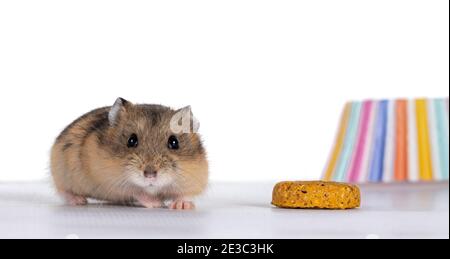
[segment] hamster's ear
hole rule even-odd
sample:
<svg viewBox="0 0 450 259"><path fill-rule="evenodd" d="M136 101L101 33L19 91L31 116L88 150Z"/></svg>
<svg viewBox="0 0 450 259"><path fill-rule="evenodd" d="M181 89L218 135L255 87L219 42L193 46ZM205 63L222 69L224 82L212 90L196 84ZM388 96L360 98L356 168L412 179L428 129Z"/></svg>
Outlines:
<svg viewBox="0 0 450 259"><path fill-rule="evenodd" d="M188 114L192 114L192 109L190 105L185 107L184 107L178 110L177 109L177 113Z"/></svg>
<svg viewBox="0 0 450 259"><path fill-rule="evenodd" d="M187 106L185 107L180 109L176 111L171 123L172 131L175 133L197 133L199 129L200 125L199 121L196 119L192 112L192 110L191 106Z"/></svg>
<svg viewBox="0 0 450 259"><path fill-rule="evenodd" d="M132 104L128 101L124 99L119 97L120 98L117 98L114 104L111 108L108 115L108 118L111 125L115 125L118 120L118 119L123 112L125 112L127 107L131 105Z"/></svg>

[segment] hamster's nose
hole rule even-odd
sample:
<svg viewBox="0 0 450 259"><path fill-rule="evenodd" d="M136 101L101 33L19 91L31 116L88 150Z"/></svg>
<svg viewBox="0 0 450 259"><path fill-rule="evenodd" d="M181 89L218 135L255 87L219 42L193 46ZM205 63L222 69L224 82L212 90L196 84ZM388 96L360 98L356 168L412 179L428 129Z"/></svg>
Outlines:
<svg viewBox="0 0 450 259"><path fill-rule="evenodd" d="M156 178L157 174L157 171L154 169L150 167L147 167L144 171L144 176L147 178Z"/></svg>

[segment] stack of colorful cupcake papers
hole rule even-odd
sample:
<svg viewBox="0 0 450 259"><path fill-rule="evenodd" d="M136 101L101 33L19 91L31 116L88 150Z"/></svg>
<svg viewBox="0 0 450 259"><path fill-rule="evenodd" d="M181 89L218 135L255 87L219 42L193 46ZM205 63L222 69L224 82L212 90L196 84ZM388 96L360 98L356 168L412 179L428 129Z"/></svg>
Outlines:
<svg viewBox="0 0 450 259"><path fill-rule="evenodd" d="M324 180L330 181L364 183L369 182L379 183L396 182L415 182L448 181L449 177L449 121L448 98L444 99L386 100L374 100L360 101L347 103L344 109L334 146L323 176Z"/></svg>

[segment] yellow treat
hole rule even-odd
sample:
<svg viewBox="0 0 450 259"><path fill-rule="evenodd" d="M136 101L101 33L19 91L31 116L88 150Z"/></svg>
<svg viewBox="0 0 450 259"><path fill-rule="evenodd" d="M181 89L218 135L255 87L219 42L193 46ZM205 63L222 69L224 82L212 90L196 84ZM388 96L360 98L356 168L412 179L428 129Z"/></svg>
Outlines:
<svg viewBox="0 0 450 259"><path fill-rule="evenodd" d="M273 194L272 204L278 207L284 208L323 209L351 209L359 207L361 201L359 188L355 185L333 182L311 181L293 181L291 182L280 182L274 187Z"/></svg>

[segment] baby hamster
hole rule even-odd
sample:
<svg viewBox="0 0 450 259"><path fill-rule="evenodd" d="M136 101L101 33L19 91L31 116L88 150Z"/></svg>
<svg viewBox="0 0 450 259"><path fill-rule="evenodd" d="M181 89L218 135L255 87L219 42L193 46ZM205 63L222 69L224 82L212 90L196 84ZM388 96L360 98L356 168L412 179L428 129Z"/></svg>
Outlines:
<svg viewBox="0 0 450 259"><path fill-rule="evenodd" d="M51 173L57 192L71 205L86 205L89 198L117 203L137 203L148 208L164 207L166 200L170 209L193 209L195 204L189 199L200 194L206 189L209 172L205 149L199 136L193 127L195 121L191 116L191 107L175 110L160 105L134 104L122 98L118 98L113 106L96 109L82 116L69 125L57 138L52 148L51 155ZM178 119L185 120L185 114L189 120L188 131L173 130L174 120L179 127Z"/></svg>

